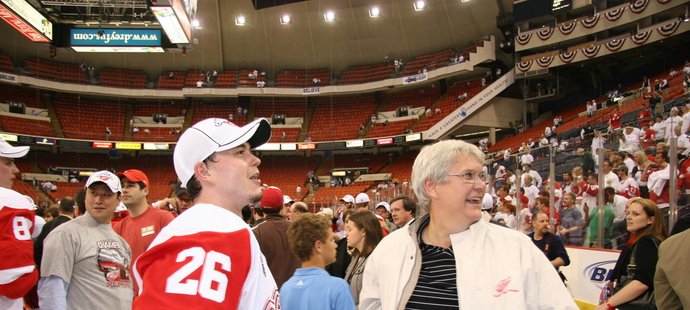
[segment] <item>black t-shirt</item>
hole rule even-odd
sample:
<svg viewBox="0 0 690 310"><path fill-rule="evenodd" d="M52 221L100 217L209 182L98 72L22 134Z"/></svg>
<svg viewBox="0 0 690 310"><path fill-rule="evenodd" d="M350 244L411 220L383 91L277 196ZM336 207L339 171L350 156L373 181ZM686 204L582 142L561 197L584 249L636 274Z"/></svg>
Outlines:
<svg viewBox="0 0 690 310"><path fill-rule="evenodd" d="M643 237L636 242L635 258L636 268L635 276L633 279L641 282L652 289L656 266L658 259L658 247L659 241L654 242L655 237L649 235ZM630 262L633 248L626 246L622 251L612 273L612 279L616 280L620 284L622 276L627 274L627 267Z"/></svg>
<svg viewBox="0 0 690 310"><path fill-rule="evenodd" d="M560 238L550 233L545 234L541 240L534 240L534 232L529 234L529 235L533 243L546 255L548 260L551 261L559 257L563 259L566 264L563 266L568 266L570 263L569 257L565 248Z"/></svg>

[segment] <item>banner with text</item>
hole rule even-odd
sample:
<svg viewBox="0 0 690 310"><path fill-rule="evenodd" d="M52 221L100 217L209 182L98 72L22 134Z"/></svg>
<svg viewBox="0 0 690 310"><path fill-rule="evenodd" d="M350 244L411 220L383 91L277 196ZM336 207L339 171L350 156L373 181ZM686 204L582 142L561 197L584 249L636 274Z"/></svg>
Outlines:
<svg viewBox="0 0 690 310"><path fill-rule="evenodd" d="M421 82L427 80L428 78L427 72L423 72L421 73L404 77L402 81L403 85L411 84Z"/></svg>
<svg viewBox="0 0 690 310"><path fill-rule="evenodd" d="M439 139L453 129L470 115L481 107L487 102L498 95L515 82L515 70L512 69L493 83L473 97L457 109L448 115L442 120L423 133L424 140L435 139Z"/></svg>
<svg viewBox="0 0 690 310"><path fill-rule="evenodd" d="M161 29L114 29L74 28L70 30L70 44L73 46L161 46Z"/></svg>
<svg viewBox="0 0 690 310"><path fill-rule="evenodd" d="M48 42L52 41L53 35L53 25L49 20L24 0L0 0L0 18L6 21L11 26L28 38L34 42Z"/></svg>
<svg viewBox="0 0 690 310"><path fill-rule="evenodd" d="M568 280L567 283L573 297L580 306L590 306L597 305L599 300L599 296L607 276L614 268L620 252L615 250L609 250L574 247L566 247L567 252L571 262L569 266L562 267L561 270Z"/></svg>

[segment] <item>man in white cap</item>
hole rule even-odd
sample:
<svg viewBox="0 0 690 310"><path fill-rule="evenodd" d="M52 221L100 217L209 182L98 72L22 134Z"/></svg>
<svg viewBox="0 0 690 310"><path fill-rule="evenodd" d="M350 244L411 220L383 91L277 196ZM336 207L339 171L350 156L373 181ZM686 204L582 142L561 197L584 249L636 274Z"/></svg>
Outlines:
<svg viewBox="0 0 690 310"><path fill-rule="evenodd" d="M129 271L131 251L126 241L112 229L111 220L116 209L120 203L122 189L119 178L109 171L98 171L89 177L86 183L86 194L85 198L86 214L57 227L45 239L38 292L40 307L46 309L102 309L106 304L108 309L130 309L133 296Z"/></svg>
<svg viewBox="0 0 690 310"><path fill-rule="evenodd" d="M287 219L290 219L290 208L294 201L291 197L287 195L283 195L283 207L280 214L283 217Z"/></svg>
<svg viewBox="0 0 690 310"><path fill-rule="evenodd" d="M254 235L242 218L241 211L243 207L259 202L262 196L262 190L258 167L261 162L250 150L265 143L271 136L270 124L264 119L257 119L240 128L226 119L210 118L197 123L185 131L180 137L174 151L174 166L182 187L186 188L194 205L163 228L144 254L139 257L132 268L140 289L139 296L133 303L133 309L187 309L191 307L201 309L279 309L278 290Z"/></svg>
<svg viewBox="0 0 690 310"><path fill-rule="evenodd" d="M0 137L0 227L8 227L0 232L0 278L4 279L0 282L0 309L6 309L10 310L23 309L23 302L22 297L32 289L38 279L38 272L35 267L33 256L34 255L32 237L35 232L35 215L33 211L33 207L25 197L12 189L13 180L19 172L14 162L15 159L25 156L29 150L29 146L12 146Z"/></svg>
<svg viewBox="0 0 690 310"><path fill-rule="evenodd" d="M355 198L355 203L357 211L369 211L369 209L368 205L370 201L370 199L367 193L359 193Z"/></svg>
<svg viewBox="0 0 690 310"><path fill-rule="evenodd" d="M377 216L383 218L385 224L389 233L392 232L398 228L391 220L391 208L389 203L384 201L382 201L377 204L375 208L375 212Z"/></svg>
<svg viewBox="0 0 690 310"><path fill-rule="evenodd" d="M345 211L349 210L354 209L355 203L355 198L351 195L347 194L340 198L338 202L337 215L336 226L337 228L336 235L339 240L345 238L345 222L344 215Z"/></svg>

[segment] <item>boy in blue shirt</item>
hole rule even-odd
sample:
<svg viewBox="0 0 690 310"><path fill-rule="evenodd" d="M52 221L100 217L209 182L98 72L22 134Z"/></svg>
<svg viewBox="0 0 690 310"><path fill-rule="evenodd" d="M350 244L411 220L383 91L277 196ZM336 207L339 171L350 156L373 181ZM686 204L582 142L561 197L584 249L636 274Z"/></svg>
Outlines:
<svg viewBox="0 0 690 310"><path fill-rule="evenodd" d="M325 266L336 261L336 245L331 227L330 221L324 217L312 214L305 214L292 223L288 230L288 241L291 251L302 261L301 266L288 281L284 283L280 290L281 305L283 310L316 309L351 310L355 309L354 301L348 284L343 279L331 276L324 270Z"/></svg>

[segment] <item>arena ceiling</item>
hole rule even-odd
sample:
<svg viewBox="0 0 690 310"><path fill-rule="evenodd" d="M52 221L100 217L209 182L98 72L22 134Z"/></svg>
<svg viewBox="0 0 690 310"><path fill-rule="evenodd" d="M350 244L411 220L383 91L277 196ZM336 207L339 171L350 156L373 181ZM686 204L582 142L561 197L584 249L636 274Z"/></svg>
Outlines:
<svg viewBox="0 0 690 310"><path fill-rule="evenodd" d="M152 78L162 71L198 68L203 70L257 68L272 74L282 69L330 68L335 75L349 66L383 61L384 57L410 59L415 56L451 47L461 49L482 36L492 34L500 38L500 31L496 25L496 17L504 11L512 11L512 0L428 0L424 11L415 11L411 0L311 0L259 10L254 9L250 0L199 0L197 15L202 29L196 29L194 35L196 43L192 43L185 56L179 50L164 54L104 54L80 53L59 49L55 60L91 64L97 68L107 66L145 70ZM142 15L141 0L65 0L61 1L31 0L34 4L40 4L45 13L65 24L99 17L105 24L101 27L116 27L117 20L137 21L150 20L150 16ZM48 45L32 43L4 22L0 26L0 50L20 64L30 56L48 57ZM331 23L324 22L324 13L328 10L335 11L335 21ZM381 15L376 19L369 16L369 9L375 5L380 8ZM245 26L235 26L235 17L244 15L247 21ZM284 25L280 23L280 17L285 14L291 15L291 23ZM103 13L93 6L97 3L112 5L101 8ZM112 3L121 3L124 7L115 7Z"/></svg>

